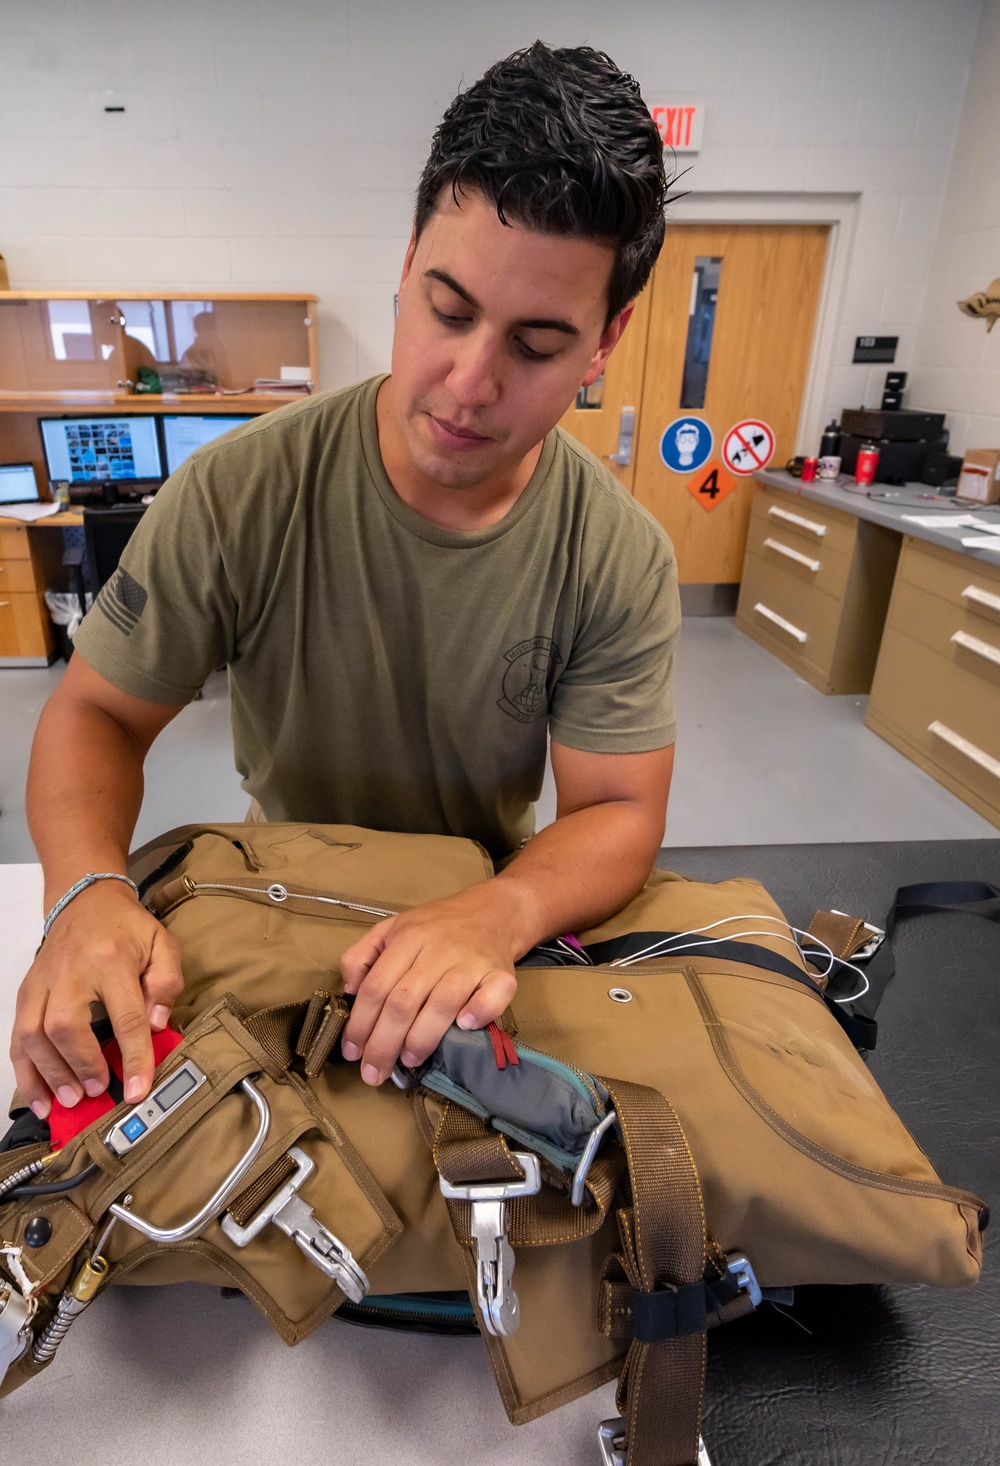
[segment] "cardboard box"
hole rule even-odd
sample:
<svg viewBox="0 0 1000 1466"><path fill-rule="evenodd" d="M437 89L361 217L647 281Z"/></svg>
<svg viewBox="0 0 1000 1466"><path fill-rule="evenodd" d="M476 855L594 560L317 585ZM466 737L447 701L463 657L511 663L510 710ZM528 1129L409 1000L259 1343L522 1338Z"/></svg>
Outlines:
<svg viewBox="0 0 1000 1466"><path fill-rule="evenodd" d="M966 452L956 491L956 497L965 501L988 504L1000 501L1000 449L975 449Z"/></svg>

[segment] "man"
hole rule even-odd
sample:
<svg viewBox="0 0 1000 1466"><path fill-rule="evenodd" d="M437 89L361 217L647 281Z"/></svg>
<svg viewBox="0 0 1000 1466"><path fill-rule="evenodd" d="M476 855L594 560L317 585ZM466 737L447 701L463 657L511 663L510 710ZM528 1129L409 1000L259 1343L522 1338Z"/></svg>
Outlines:
<svg viewBox="0 0 1000 1466"><path fill-rule="evenodd" d="M628 901L646 880L662 838L675 735L669 688L679 608L672 550L663 532L595 460L553 427L581 387L598 380L662 246L665 193L662 145L634 82L591 49L552 51L539 43L495 66L445 113L419 186L414 229L403 267L390 376L274 412L196 453L163 488L76 638L77 653L39 721L29 779L29 820L45 873L47 909L89 873L100 876L62 908L19 993L11 1052L20 1089L38 1115L104 1089L109 1073L89 1026L91 1001L103 1001L123 1049L126 1100L141 1099L152 1082L150 1027L162 1028L183 985L176 946L121 879L142 795L142 760L156 736L222 661L230 666L236 763L265 816L475 836L502 867L496 879L379 924L342 959L346 989L358 994L341 1046L369 1084L383 1083L396 1061L422 1062L451 1023L479 1028L500 1014L516 991L515 962L543 937L592 925ZM531 807L540 789L549 729L558 819L531 840Z"/></svg>

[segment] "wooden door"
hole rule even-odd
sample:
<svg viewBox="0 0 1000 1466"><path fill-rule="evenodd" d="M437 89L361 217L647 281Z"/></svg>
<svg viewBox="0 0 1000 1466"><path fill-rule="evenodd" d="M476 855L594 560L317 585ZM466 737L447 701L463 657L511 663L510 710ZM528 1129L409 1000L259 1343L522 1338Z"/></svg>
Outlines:
<svg viewBox="0 0 1000 1466"><path fill-rule="evenodd" d="M619 463L617 459L623 411L630 408L637 416L642 395L651 294L651 287L647 286L637 300L635 310L618 344L607 363L602 382L588 391L589 405L574 405L564 414L560 425L606 465L626 488L632 490L635 467L635 434L628 463Z"/></svg>
<svg viewBox="0 0 1000 1466"><path fill-rule="evenodd" d="M677 553L681 583L733 584L740 580L751 504L752 478L736 476L736 487L728 494L693 496L688 487L702 483L713 460L723 461L723 442L731 427L745 419L760 419L774 430L775 444L770 462L783 467L794 447L827 249L828 229L824 226L693 226L668 224L665 243L652 280L644 379L638 418L633 493L669 531ZM691 369L684 392L686 349L696 293L696 262L713 259L718 282L703 405L693 407ZM664 429L683 415L704 419L712 429L714 444L709 462L696 473L670 471L660 454Z"/></svg>

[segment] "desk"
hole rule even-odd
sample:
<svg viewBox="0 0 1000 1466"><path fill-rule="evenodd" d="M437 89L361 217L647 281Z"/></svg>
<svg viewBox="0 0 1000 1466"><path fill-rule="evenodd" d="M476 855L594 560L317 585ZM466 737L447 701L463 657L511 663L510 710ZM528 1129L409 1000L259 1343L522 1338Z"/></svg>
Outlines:
<svg viewBox="0 0 1000 1466"><path fill-rule="evenodd" d="M0 515L0 667L48 666L55 657L55 640L44 598L45 588L64 582L62 530L83 525L82 513L77 510L68 510L30 524Z"/></svg>
<svg viewBox="0 0 1000 1466"><path fill-rule="evenodd" d="M40 1466L63 1466L68 1452L76 1466L174 1466L191 1461L285 1464L328 1457L342 1466L427 1466L473 1458L484 1466L597 1466L596 1423L616 1413L610 1385L522 1428L508 1425L480 1341L398 1334L330 1322L295 1349L284 1346L250 1304L203 1285L112 1290L77 1324L48 1372L3 1402L3 1430L16 1458ZM801 1289L793 1311L804 1329L771 1309L711 1333L704 1432L714 1466L806 1463L813 1466L980 1466L1000 1460L1000 1275L995 1238L987 1233L984 1278L970 1291L860 1287ZM895 943L898 971L880 1010L881 1036L872 1064L876 1079L947 1181L969 1187L996 1205L1000 1192L996 1121L1000 1108L1000 1008L996 989L1000 928L967 916L927 915L902 923ZM833 905L880 921L898 884L943 877L1000 881L1000 840L928 843L707 848L665 852L657 863L701 880L750 875L767 884L793 921L804 927L817 907ZM0 1096L9 1096L13 1083L6 1051L16 988L41 929L41 880L36 866L4 867L0 893Z"/></svg>
<svg viewBox="0 0 1000 1466"><path fill-rule="evenodd" d="M737 621L739 627L825 693L871 693L865 724L991 821L1000 825L1000 554L961 545L968 528L914 525L903 516L948 510L929 501L915 507L892 505L825 484L801 485L786 473L758 472ZM1000 505L959 509L1000 524Z"/></svg>

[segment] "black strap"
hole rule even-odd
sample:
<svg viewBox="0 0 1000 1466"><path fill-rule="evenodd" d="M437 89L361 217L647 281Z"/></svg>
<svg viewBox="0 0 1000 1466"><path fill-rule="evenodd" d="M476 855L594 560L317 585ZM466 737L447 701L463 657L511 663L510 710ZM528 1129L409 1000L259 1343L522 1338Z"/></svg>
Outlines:
<svg viewBox="0 0 1000 1466"><path fill-rule="evenodd" d="M895 961L891 938L898 921L903 918L928 912L976 915L989 920L1000 921L1000 890L988 883L977 881L941 881L912 884L898 888L884 922L885 939L872 957L863 967L869 986L863 997L841 1006L866 1041L856 1044L860 1049L872 1050L876 1047L877 1027L875 1015L887 987L895 973Z"/></svg>

